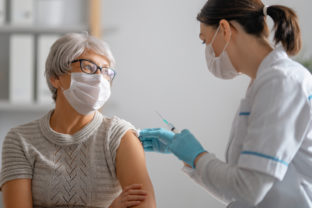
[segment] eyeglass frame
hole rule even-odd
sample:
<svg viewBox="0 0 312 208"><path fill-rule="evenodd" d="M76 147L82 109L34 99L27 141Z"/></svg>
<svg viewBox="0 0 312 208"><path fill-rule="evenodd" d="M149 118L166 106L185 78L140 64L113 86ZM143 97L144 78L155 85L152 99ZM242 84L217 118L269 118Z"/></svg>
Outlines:
<svg viewBox="0 0 312 208"><path fill-rule="evenodd" d="M105 69L109 69L113 71L114 73L114 77L109 81L112 82L116 76L117 72L112 68L110 67L101 67L97 65L97 64L92 61L88 59L76 59L74 60L70 63L74 63L79 62L80 64L80 69L83 73L90 74L96 74L99 69L102 74L102 72L103 68ZM87 61L93 64L97 67L97 70L93 73L88 73L84 71L82 65L82 61ZM108 76L110 77L109 74Z"/></svg>

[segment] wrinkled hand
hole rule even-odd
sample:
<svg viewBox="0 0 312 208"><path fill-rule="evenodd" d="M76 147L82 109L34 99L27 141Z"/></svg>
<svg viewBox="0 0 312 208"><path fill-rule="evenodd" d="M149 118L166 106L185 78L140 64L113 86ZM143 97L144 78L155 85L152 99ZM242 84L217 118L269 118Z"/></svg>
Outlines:
<svg viewBox="0 0 312 208"><path fill-rule="evenodd" d="M143 190L142 189L142 185L138 184L133 184L128 186L127 186L118 197L114 200L109 208L125 208L139 205L141 203L144 201L147 195L147 192Z"/></svg>
<svg viewBox="0 0 312 208"><path fill-rule="evenodd" d="M175 134L172 132L162 128L151 128L149 129L144 129L140 131L140 135L139 138L142 143L144 150L148 152L150 152L171 153L169 149L168 148L168 144L170 144L173 139Z"/></svg>

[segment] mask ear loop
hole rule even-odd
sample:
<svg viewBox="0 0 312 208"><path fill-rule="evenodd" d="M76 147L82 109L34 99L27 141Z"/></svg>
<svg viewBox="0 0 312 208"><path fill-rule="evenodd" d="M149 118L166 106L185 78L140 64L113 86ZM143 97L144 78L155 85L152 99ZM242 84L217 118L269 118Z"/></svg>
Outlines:
<svg viewBox="0 0 312 208"><path fill-rule="evenodd" d="M66 88L65 90L63 86L60 86L60 88L62 91L63 92L66 90ZM72 72L67 72L68 75L69 73L70 77L72 74ZM72 78L72 77L71 77L70 84L71 86ZM60 81L61 85L63 84L61 83Z"/></svg>
<svg viewBox="0 0 312 208"><path fill-rule="evenodd" d="M223 49L223 53L225 51L228 46L230 42L230 39L225 45ZM232 35L231 28L230 30L230 37ZM230 38L231 40L231 37Z"/></svg>
<svg viewBox="0 0 312 208"><path fill-rule="evenodd" d="M220 29L220 25L219 25L212 39L210 44L212 45L214 41L215 40L218 33Z"/></svg>
<svg viewBox="0 0 312 208"><path fill-rule="evenodd" d="M212 45L214 41L215 40L218 33L220 29L221 25L219 25L214 35L210 44ZM222 51L222 53L225 51L230 42L229 40L225 45ZM231 29L230 32L231 34Z"/></svg>

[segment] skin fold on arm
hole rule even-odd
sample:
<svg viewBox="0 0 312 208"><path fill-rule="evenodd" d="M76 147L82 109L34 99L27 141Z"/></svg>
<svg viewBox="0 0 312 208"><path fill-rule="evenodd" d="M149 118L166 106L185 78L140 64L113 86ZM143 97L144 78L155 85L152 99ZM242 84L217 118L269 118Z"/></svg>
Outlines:
<svg viewBox="0 0 312 208"><path fill-rule="evenodd" d="M16 180L9 181L5 183L2 187L3 202L4 208L31 208L33 207L32 202L31 181L31 179L14 179Z"/></svg>
<svg viewBox="0 0 312 208"><path fill-rule="evenodd" d="M147 196L145 200L137 206L134 207L139 208L155 208L156 206L154 191L153 186L147 171L145 158L144 151L142 145L139 140L131 130L128 130L122 139L119 147L117 151L116 160L116 171L117 177L123 189L127 186L134 184L142 184L142 189L147 192Z"/></svg>

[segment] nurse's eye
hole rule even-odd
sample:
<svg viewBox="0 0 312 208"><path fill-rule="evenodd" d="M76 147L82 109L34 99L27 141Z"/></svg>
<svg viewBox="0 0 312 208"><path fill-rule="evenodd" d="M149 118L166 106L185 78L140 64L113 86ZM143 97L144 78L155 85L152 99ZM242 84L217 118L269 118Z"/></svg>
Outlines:
<svg viewBox="0 0 312 208"><path fill-rule="evenodd" d="M206 42L207 41L203 40L202 44L206 44Z"/></svg>

